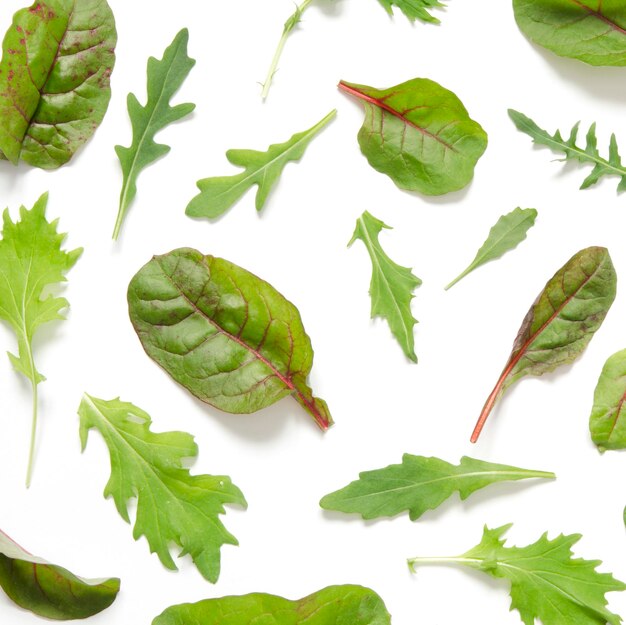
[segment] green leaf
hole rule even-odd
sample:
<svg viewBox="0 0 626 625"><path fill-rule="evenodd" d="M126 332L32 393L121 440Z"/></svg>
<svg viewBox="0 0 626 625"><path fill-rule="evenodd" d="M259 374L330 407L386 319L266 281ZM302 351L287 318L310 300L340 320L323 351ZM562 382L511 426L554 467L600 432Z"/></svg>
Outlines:
<svg viewBox="0 0 626 625"><path fill-rule="evenodd" d="M397 6L411 22L418 20L428 23L440 23L440 21L428 11L434 8L441 8L447 6L437 0L378 0L391 16L393 13L393 6Z"/></svg>
<svg viewBox="0 0 626 625"><path fill-rule="evenodd" d="M384 90L340 81L339 88L363 102L365 110L365 121L357 137L361 150L373 168L389 176L400 188L429 195L439 195L462 189L473 179L475 165L487 147L487 135L479 124L471 119L465 107L455 94L429 79L417 78Z"/></svg>
<svg viewBox="0 0 626 625"><path fill-rule="evenodd" d="M622 0L513 0L513 6L517 23L522 32L533 42L550 50L560 56L573 58L592 65L626 66L626 6Z"/></svg>
<svg viewBox="0 0 626 625"><path fill-rule="evenodd" d="M83 619L94 615L109 607L115 600L120 588L120 580L116 578L104 580L89 580L80 578L63 568L49 563L27 552L0 530L0 585L12 601L22 608L46 618L60 620Z"/></svg>
<svg viewBox="0 0 626 625"><path fill-rule="evenodd" d="M516 337L510 357L497 383L486 402L472 436L472 442L476 442L489 415L495 404L508 387L526 375L540 376L562 365L572 363L584 350L594 334L600 327L615 298L617 277L608 250L602 247L591 247L579 251L550 279L531 307L524 319Z"/></svg>
<svg viewBox="0 0 626 625"><path fill-rule="evenodd" d="M550 541L545 533L536 543L523 547L505 547L503 536L511 526L507 525L496 529L485 527L481 543L461 556L448 558L415 558L408 561L413 572L418 565L444 563L460 564L483 572L496 578L507 579L511 584L511 609L518 610L524 625L535 625L536 619L545 625L563 625L567 624L586 625L620 625L621 618L607 609L606 592L626 590L626 585L615 579L612 575L595 571L602 562L573 558L571 548L580 540L581 535L561 535Z"/></svg>
<svg viewBox="0 0 626 625"><path fill-rule="evenodd" d="M237 202L252 186L257 185L256 204L257 212L262 210L272 189L279 179L285 166L291 161L300 161L311 141L337 114L334 110L309 130L293 135L286 143L271 145L266 152L251 150L229 150L226 154L228 161L235 166L246 168L244 172L230 176L206 178L197 182L200 193L191 200L186 210L186 214L192 217L204 217L212 220L221 216Z"/></svg>
<svg viewBox="0 0 626 625"><path fill-rule="evenodd" d="M182 248L154 258L131 279L128 292L130 318L147 354L178 382L201 400L229 413L252 413L268 406L288 395L293 395L324 431L333 423L326 402L314 396L306 381L312 367L313 351L296 307L265 281L232 263L188 248Z"/></svg>
<svg viewBox="0 0 626 625"><path fill-rule="evenodd" d="M609 159L602 158L597 148L596 123L591 125L586 137L586 144L585 149L577 145L579 123L575 124L570 133L569 139L565 140L558 131L552 136L546 131L538 127L534 121L515 110L509 109L509 115L518 129L531 137L536 144L546 146L554 152L566 154L562 161L572 160L595 166L592 171L583 182L580 188L585 189L595 184L604 176L617 176L621 178L617 189L618 193L626 190L626 169L623 165L619 152L616 137L612 134L609 147Z"/></svg>
<svg viewBox="0 0 626 625"><path fill-rule="evenodd" d="M476 491L495 483L535 478L555 479L555 475L551 473L521 469L515 467L490 463L466 457L461 458L460 464L456 466L437 458L403 454L402 464L360 473L359 478L342 489L325 496L319 503L323 509L359 514L366 520L395 516L408 510L411 521L419 519L426 511L433 510L458 491L461 499L465 500Z"/></svg>
<svg viewBox="0 0 626 625"><path fill-rule="evenodd" d="M411 301L414 297L413 292L423 282L412 273L411 269L400 266L391 260L384 251L379 242L379 235L382 230L391 228L373 216L366 210L357 221L355 230L349 246L357 239L363 240L372 262L372 276L370 285L371 307L371 317L380 317L387 320L393 334L410 360L418 362L414 349L414 326L417 322L411 311Z"/></svg>
<svg viewBox="0 0 626 625"><path fill-rule="evenodd" d="M66 235L57 233L57 220L50 223L45 218L48 195L44 193L29 211L23 205L20 209L20 220L13 224L7 208L3 215L2 239L0 245L0 318L9 323L15 333L18 343L18 355L9 354L13 367L31 381L33 400L33 413L29 464L26 485L30 485L32 475L37 419L37 385L46 378L37 371L34 361L32 344L34 335L42 324L65 318L61 312L69 306L66 298L50 295L43 295L50 287L66 281L65 275L75 264L82 252L82 248L67 252L61 249Z"/></svg>
<svg viewBox="0 0 626 625"><path fill-rule="evenodd" d="M237 540L226 530L219 517L224 511L224 504L235 504L246 508L246 502L240 490L226 476L193 475L183 465L183 460L197 457L198 449L192 436L183 432L154 433L150 431L151 419L147 413L132 404L115 399L106 401L84 394L79 409L82 449L86 447L89 430L95 428L101 433L109 450L111 462L111 476L104 492L104 497L112 497L120 515L129 523L128 501L137 497L137 511L133 534L135 539L145 536L152 552L156 552L164 566L175 571L176 567L170 553L170 544L181 546L181 556L189 554L201 574L209 581L216 582L220 571L220 547L225 544L238 545Z"/></svg>
<svg viewBox="0 0 626 625"><path fill-rule="evenodd" d="M44 0L17 12L3 42L3 55L0 64L0 155L15 164L21 159L31 165L47 169L54 169L68 162L76 151L92 136L104 117L110 98L110 77L115 61L114 51L117 39L113 14L106 0Z"/></svg>
<svg viewBox="0 0 626 625"><path fill-rule="evenodd" d="M499 258L507 252L513 249L526 238L527 231L534 225L538 212L534 209L525 209L517 208L511 212L500 217L496 223L491 229L489 235L472 262L462 273L446 286L445 290L449 289L470 273L485 263Z"/></svg>
<svg viewBox="0 0 626 625"><path fill-rule="evenodd" d="M194 604L184 604L170 607L152 621L152 625L262 625L293 625L297 624L318 625L390 625L391 619L381 598L373 591L364 587L344 585L328 587L300 600L292 601L273 595L258 593L204 600Z"/></svg>
<svg viewBox="0 0 626 625"><path fill-rule="evenodd" d="M130 147L116 146L115 149L123 171L123 179L118 216L112 238L117 239L126 214L137 192L137 179L141 171L169 152L171 148L167 145L155 143L155 135L169 125L189 115L195 108L195 104L188 103L171 106L170 101L177 92L196 62L188 56L187 51L189 36L187 29L183 29L176 36L170 46L165 50L161 61L150 56L147 67L147 101L145 106L141 105L133 93L128 94L127 105L133 132L133 139Z"/></svg>

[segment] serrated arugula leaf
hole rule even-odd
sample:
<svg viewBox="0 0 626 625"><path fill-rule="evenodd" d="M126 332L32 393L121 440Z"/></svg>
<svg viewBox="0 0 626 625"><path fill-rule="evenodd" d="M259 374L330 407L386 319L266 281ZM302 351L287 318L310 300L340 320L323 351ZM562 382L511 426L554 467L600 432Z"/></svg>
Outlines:
<svg viewBox="0 0 626 625"><path fill-rule="evenodd" d="M391 16L393 13L393 5L401 10L407 18L412 21L419 20L428 23L440 23L439 19L432 15L429 11L434 8L442 8L447 6L437 0L378 0Z"/></svg>
<svg viewBox="0 0 626 625"><path fill-rule="evenodd" d="M371 307L371 316L386 319L393 334L410 360L417 362L414 346L414 327L417 322L411 311L411 302L414 296L413 291L423 283L413 274L411 269L403 267L391 260L380 245L379 235L382 230L391 228L365 210L357 222L353 236L348 245L351 246L355 240L360 239L364 243L372 262L372 276L370 285Z"/></svg>
<svg viewBox="0 0 626 625"><path fill-rule="evenodd" d="M57 221L47 222L45 215L48 198L47 193L40 197L31 210L27 210L23 205L20 209L20 220L13 224L7 208L3 215L2 239L0 245L0 319L7 321L15 333L18 343L18 355L8 354L15 369L29 380L32 386L33 412L29 463L26 483L30 485L32 475L38 411L38 384L46 379L35 367L32 340L41 325L65 318L62 313L69 305L67 299L49 294L44 296L50 287L66 281L65 275L75 264L82 252L82 248L67 252L61 249L66 235L57 233Z"/></svg>
<svg viewBox="0 0 626 625"><path fill-rule="evenodd" d="M491 229L487 239L481 247L470 265L457 277L446 286L445 290L449 289L470 273L485 263L499 258L507 252L513 249L526 238L527 231L534 225L538 212L534 209L522 209L518 207L513 211L500 217L496 223Z"/></svg>
<svg viewBox="0 0 626 625"><path fill-rule="evenodd" d="M154 433L150 430L151 418L147 413L132 404L115 399L106 401L85 394L79 407L80 433L83 451L86 447L89 430L96 428L103 437L109 450L111 462L111 475L104 492L105 497L112 497L120 515L129 523L128 504L130 499L137 498L137 511L133 534L135 539L145 536L152 552L156 552L163 565L172 570L177 568L170 553L170 544L180 545L182 555L189 554L201 574L209 581L216 582L220 571L220 549L224 544L238 545L237 541L225 528L220 519L225 503L247 507L242 493L227 476L193 475L183 465L183 460L197 457L198 450L192 436L183 432Z"/></svg>
<svg viewBox="0 0 626 625"><path fill-rule="evenodd" d="M517 609L525 625L535 625L536 619L545 625L561 625L572 623L578 625L620 625L621 618L607 609L606 593L626 590L626 585L609 574L595 571L601 562L597 560L591 561L573 557L571 549L580 539L581 535L561 535L550 541L546 533L536 543L523 547L505 547L504 535L512 525L508 525L495 529L485 527L481 543L461 556L440 558L413 558L408 561L413 572L419 564L444 563L460 564L483 572L497 578L508 579L511 584L511 609Z"/></svg>
<svg viewBox="0 0 626 625"><path fill-rule="evenodd" d="M195 64L195 60L190 58L187 53L189 35L187 29L182 29L165 51L161 60L149 57L147 68L147 101L145 106L141 105L133 93L128 94L127 104L133 132L133 139L130 147L116 146L115 150L123 170L123 182L120 198L119 210L112 238L117 239L126 214L137 192L137 179L141 171L169 152L171 147L154 142L155 135L169 125L189 115L195 108L195 104L187 103L171 106L170 102L181 86Z"/></svg>
<svg viewBox="0 0 626 625"><path fill-rule="evenodd" d="M517 111L509 108L509 114L517 129L531 137L534 143L548 147L554 152L566 154L562 161L574 160L586 164L592 164L593 168L591 172L583 182L580 188L585 189L595 184L604 176L617 176L621 178L617 189L618 193L626 191L626 168L622 163L615 134L611 134L608 159L603 158L597 148L596 123L591 125L586 137L586 144L584 148L577 145L579 127L579 123L575 124L571 131L568 140L564 139L559 130L552 136L546 131L540 128L534 121Z"/></svg>
<svg viewBox="0 0 626 625"><path fill-rule="evenodd" d="M300 161L311 141L336 115L335 109L319 122L308 130L294 135L286 143L271 145L266 152L251 150L229 150L226 154L228 161L235 166L246 168L244 172L230 176L206 178L197 182L200 193L191 200L186 210L187 216L214 219L221 216L237 202L252 186L257 185L256 204L257 212L262 210L272 189L279 179L285 166L292 161Z"/></svg>
<svg viewBox="0 0 626 625"><path fill-rule="evenodd" d="M402 464L360 473L359 479L340 490L325 496L319 503L323 509L360 514L364 520L395 516L408 510L411 521L419 519L426 511L435 509L456 492L465 500L476 491L495 483L535 478L555 479L555 475L551 473L521 469L516 467L491 463L467 457L461 458L460 464L456 466L438 458L403 454Z"/></svg>

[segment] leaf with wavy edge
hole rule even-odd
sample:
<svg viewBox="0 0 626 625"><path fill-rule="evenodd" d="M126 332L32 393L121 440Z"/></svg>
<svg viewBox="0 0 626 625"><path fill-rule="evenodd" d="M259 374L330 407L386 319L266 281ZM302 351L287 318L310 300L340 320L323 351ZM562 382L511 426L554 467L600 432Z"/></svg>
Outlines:
<svg viewBox="0 0 626 625"><path fill-rule="evenodd" d="M428 23L439 24L440 20L428 12L434 8L444 8L446 5L438 0L379 0L389 15L393 15L393 7L395 6L402 11L407 18L412 21L419 20Z"/></svg>

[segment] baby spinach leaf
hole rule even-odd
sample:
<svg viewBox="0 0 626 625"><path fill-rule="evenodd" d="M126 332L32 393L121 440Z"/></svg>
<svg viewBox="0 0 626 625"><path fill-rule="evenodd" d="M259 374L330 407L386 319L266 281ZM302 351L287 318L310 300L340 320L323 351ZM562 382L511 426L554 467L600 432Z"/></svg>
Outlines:
<svg viewBox="0 0 626 625"><path fill-rule="evenodd" d="M620 625L621 618L607 609L606 593L626 590L626 585L616 579L610 574L597 572L600 561L574 558L571 549L580 539L581 535L561 535L551 541L545 533L536 543L523 547L505 547L503 536L512 525L507 525L496 529L485 528L480 544L461 556L440 558L413 558L408 561L411 571L424 564L460 564L483 572L493 577L508 580L511 585L511 609L517 609L525 625L533 625L538 620L545 625L561 625L568 623L579 625Z"/></svg>
<svg viewBox="0 0 626 625"><path fill-rule="evenodd" d="M126 99L133 132L133 139L130 147L116 146L115 149L123 171L123 182L120 198L119 210L112 239L117 239L126 214L136 194L137 179L141 171L169 152L171 148L167 145L155 143L154 136L169 125L189 115L195 109L195 104L188 103L171 106L169 102L179 89L196 62L187 55L189 35L187 29L183 29L176 36L170 46L165 50L161 61L150 56L147 67L147 101L145 106L141 105L134 94L130 93Z"/></svg>
<svg viewBox="0 0 626 625"><path fill-rule="evenodd" d="M406 356L414 362L418 362L414 349L414 326L417 322L411 311L411 302L414 289L421 285L422 281L413 274L411 269L400 266L391 260L380 245L378 237L382 229L392 229L369 213L365 211L357 221L355 230L349 246L357 239L361 239L365 245L372 262L372 275L370 287L371 305L371 318L378 316L387 320L393 334L401 346Z"/></svg>
<svg viewBox="0 0 626 625"><path fill-rule="evenodd" d="M592 65L626 66L626 6L622 0L541 0L513 0L513 6L517 23L522 32L533 42L550 50L560 56L573 58Z"/></svg>
<svg viewBox="0 0 626 625"><path fill-rule="evenodd" d="M522 209L518 207L508 214L501 216L491 229L487 239L477 253L471 264L456 278L446 286L445 290L449 289L470 273L485 263L499 258L507 252L513 249L526 238L527 231L534 225L538 212L534 209Z"/></svg>
<svg viewBox="0 0 626 625"><path fill-rule="evenodd" d="M554 152L565 153L564 161L573 160L594 166L592 171L583 182L580 188L585 189L597 183L602 177L612 175L621 177L617 190L618 193L626 190L626 168L622 163L618 148L616 137L612 134L609 147L609 159L602 158L597 148L596 123L592 124L587 134L585 148L579 147L577 143L579 123L575 124L570 133L569 139L565 140L558 130L553 137L546 131L538 127L534 121L515 110L509 109L509 115L518 129L531 137L536 144L546 146Z"/></svg>
<svg viewBox="0 0 626 625"><path fill-rule="evenodd" d="M372 590L358 586L345 585L328 587L300 600L291 601L278 596L260 593L209 599L193 604L184 604L170 607L152 621L152 625L224 625L251 625L265 623L273 625L293 625L297 623L311 625L390 625L391 619L381 598Z"/></svg>
<svg viewBox="0 0 626 625"><path fill-rule="evenodd" d="M551 473L521 469L515 467L490 463L467 457L462 457L458 467L438 458L403 454L402 464L360 473L359 478L342 489L325 496L320 502L322 509L360 514L364 520L395 516L408 510L411 521L419 519L426 511L433 510L458 491L461 499L465 500L476 491L498 482L513 481L534 478L554 479L555 475Z"/></svg>
<svg viewBox="0 0 626 625"><path fill-rule="evenodd" d="M400 188L429 195L439 195L462 189L472 180L475 166L487 147L487 135L479 124L471 119L466 109L457 96L437 83L427 79L417 78L384 90L340 81L339 88L363 102L365 110L365 121L357 137L361 150L373 168L389 176Z"/></svg>
<svg viewBox="0 0 626 625"><path fill-rule="evenodd" d="M409 20L413 21L418 20L429 23L440 23L439 19L432 15L429 11L435 8L441 8L447 6L437 0L378 0L389 14L393 15L393 6L399 8Z"/></svg>
<svg viewBox="0 0 626 625"><path fill-rule="evenodd" d="M96 428L103 437L109 450L111 462L111 475L103 496L113 498L119 514L129 523L128 500L137 497L137 512L133 535L136 540L145 535L152 552L156 552L164 566L175 571L176 567L170 553L170 543L181 546L181 555L190 555L201 574L209 581L216 582L220 571L220 549L223 544L238 545L237 540L226 530L218 515L224 514L224 504L234 504L246 507L246 502L240 490L226 476L192 475L183 465L183 460L197 457L198 449L192 436L183 432L154 433L150 430L151 418L147 413L132 404L115 399L106 401L84 394L78 412L80 419L80 435L84 452L90 429Z"/></svg>
<svg viewBox="0 0 626 625"><path fill-rule="evenodd" d="M120 588L120 580L116 578L104 580L90 580L79 578L67 570L28 553L4 533L0 531L0 585L12 601L22 608L49 619L62 620L83 619L94 615L109 607L115 600Z"/></svg>
<svg viewBox="0 0 626 625"><path fill-rule="evenodd" d="M617 277L607 249L602 247L589 247L578 252L550 279L531 307L523 321L516 338L508 362L484 406L471 438L471 442L476 442L491 411L498 400L508 387L526 375L540 376L574 360L580 355L601 325L615 298Z"/></svg>
<svg viewBox="0 0 626 625"><path fill-rule="evenodd" d="M135 275L129 284L128 297L130 318L147 354L178 382L201 400L229 413L253 413L291 394L313 418L322 430L327 430L333 421L325 401L314 396L306 381L313 364L313 350L297 309L269 284L247 271L223 259L203 255L194 249L182 248L154 258Z"/></svg>
<svg viewBox="0 0 626 625"><path fill-rule="evenodd" d="M202 179L196 183L201 193L191 200L186 210L186 214L192 217L203 217L214 219L222 215L238 201L252 186L257 185L256 204L257 212L262 210L271 191L278 180L285 166L291 161L300 161L311 141L337 114L334 110L309 130L293 135L286 143L271 145L266 152L251 150L229 150L226 155L231 164L245 168L245 172L235 175Z"/></svg>
<svg viewBox="0 0 626 625"><path fill-rule="evenodd" d="M110 77L115 61L114 51L117 39L114 17L106 0L43 0L17 12L3 42L3 54L0 63L0 156L16 164L20 158L29 164L40 168L53 169L65 164L94 133L105 115L110 98Z"/></svg>

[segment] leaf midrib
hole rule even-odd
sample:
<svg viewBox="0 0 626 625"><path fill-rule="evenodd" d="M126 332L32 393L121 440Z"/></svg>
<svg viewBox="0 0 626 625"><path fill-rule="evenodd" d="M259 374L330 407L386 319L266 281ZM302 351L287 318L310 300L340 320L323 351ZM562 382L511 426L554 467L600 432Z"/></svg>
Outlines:
<svg viewBox="0 0 626 625"><path fill-rule="evenodd" d="M626 30L611 20L599 11L597 11L577 0L570 0L573 4L587 11L591 15L602 21L608 25L614 30L622 35L626 35Z"/></svg>

